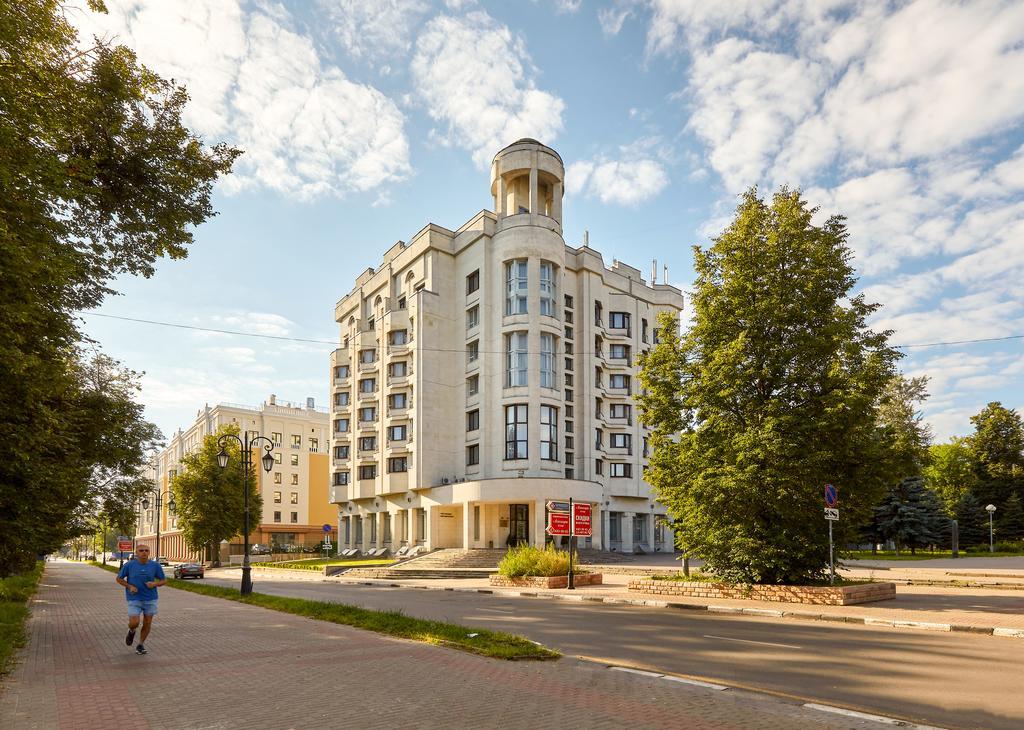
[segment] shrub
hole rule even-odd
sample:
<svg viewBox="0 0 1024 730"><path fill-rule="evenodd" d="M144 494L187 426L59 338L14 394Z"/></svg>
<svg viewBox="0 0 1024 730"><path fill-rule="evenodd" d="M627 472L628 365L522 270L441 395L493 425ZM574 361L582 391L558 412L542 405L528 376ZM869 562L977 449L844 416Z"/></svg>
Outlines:
<svg viewBox="0 0 1024 730"><path fill-rule="evenodd" d="M994 547L996 552L1019 552L1024 553L1024 541L996 541Z"/></svg>
<svg viewBox="0 0 1024 730"><path fill-rule="evenodd" d="M550 545L543 549L527 545L510 548L499 564L498 569L499 574L506 577L538 576L547 577L567 574L569 569L569 552L557 550ZM573 554L574 565L578 565L578 554Z"/></svg>

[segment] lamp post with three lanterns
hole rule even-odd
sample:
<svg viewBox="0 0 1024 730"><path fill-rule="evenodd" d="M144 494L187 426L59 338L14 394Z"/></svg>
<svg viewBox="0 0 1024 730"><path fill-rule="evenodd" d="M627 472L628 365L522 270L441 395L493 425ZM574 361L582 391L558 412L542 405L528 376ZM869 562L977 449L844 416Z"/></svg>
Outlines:
<svg viewBox="0 0 1024 730"><path fill-rule="evenodd" d="M226 445L229 439L236 440L241 448L242 472L242 481L244 500L244 546L242 572L241 595L249 595L252 591L249 538L250 528L250 516L248 480L248 474L254 449L258 450L260 442L265 442L264 448L265 452L261 459L264 470L269 473L274 465L274 458L272 452L274 444L268 437L258 435L250 438L248 432L242 436L228 433L221 436L218 440L219 452L216 458L221 469L226 468L229 462L229 455L226 450Z"/></svg>
<svg viewBox="0 0 1024 730"><path fill-rule="evenodd" d="M158 560L160 556L160 540L162 500L165 495L169 497L167 505L169 514L172 515L176 512L176 504L173 495L169 490L165 491L153 490L152 494L155 496L155 500L154 505L156 513L156 545L155 549L154 560ZM148 510L150 505L150 501L147 496L142 498L141 505L143 510Z"/></svg>

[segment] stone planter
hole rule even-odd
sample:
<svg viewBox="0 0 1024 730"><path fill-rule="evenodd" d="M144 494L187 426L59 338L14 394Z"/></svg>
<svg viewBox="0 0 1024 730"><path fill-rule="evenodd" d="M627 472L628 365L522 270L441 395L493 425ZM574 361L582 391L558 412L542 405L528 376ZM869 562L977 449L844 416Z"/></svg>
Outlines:
<svg viewBox="0 0 1024 730"><path fill-rule="evenodd" d="M848 586L735 585L702 581L644 580L633 580L628 583L629 591L668 597L675 596L693 598L724 599L738 599L828 605L850 605L891 599L896 597L896 583L870 583Z"/></svg>
<svg viewBox="0 0 1024 730"><path fill-rule="evenodd" d="M528 576L511 578L492 573L489 577L491 587L524 587L554 589L567 588L568 584L568 575L546 577L536 576ZM602 574L598 573L574 574L574 586L598 585L602 584Z"/></svg>

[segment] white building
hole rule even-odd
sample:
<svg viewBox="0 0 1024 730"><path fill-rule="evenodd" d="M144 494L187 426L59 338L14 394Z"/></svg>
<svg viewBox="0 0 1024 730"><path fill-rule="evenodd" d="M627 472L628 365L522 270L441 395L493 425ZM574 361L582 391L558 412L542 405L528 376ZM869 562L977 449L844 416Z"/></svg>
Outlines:
<svg viewBox="0 0 1024 730"><path fill-rule="evenodd" d="M572 499L593 504L594 536L579 545L630 552L673 549L673 538L642 474L647 443L632 396L637 387L635 356L656 341L654 324L659 311L680 312L684 302L679 288L643 280L639 270L618 262L606 269L600 254L586 245L573 249L562 238L563 161L553 149L525 138L498 152L491 166L491 188L496 212L483 210L455 232L429 224L408 243L395 243L377 268L365 271L335 307L341 346L331 357L331 501L339 505L339 539L353 547L502 547L517 541L544 544L546 499Z"/></svg>

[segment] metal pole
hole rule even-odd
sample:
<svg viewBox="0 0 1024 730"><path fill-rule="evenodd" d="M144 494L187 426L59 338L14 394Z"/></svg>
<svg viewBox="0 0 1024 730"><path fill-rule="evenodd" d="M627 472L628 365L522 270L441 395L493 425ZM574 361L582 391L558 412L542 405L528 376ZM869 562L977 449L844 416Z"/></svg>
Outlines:
<svg viewBox="0 0 1024 730"><path fill-rule="evenodd" d="M568 583L567 587L570 591L575 589L574 582L573 561L574 541L574 523L573 500L570 496L569 503L570 536L569 547L569 562Z"/></svg>
<svg viewBox="0 0 1024 730"><path fill-rule="evenodd" d="M156 541L155 558L157 562L159 562L160 552L160 534L161 522L162 500L162 494L157 491L155 504L156 508Z"/></svg>
<svg viewBox="0 0 1024 730"><path fill-rule="evenodd" d="M835 577L833 542L833 521L828 519L829 531L829 547L830 569L830 585L834 585Z"/></svg>
<svg viewBox="0 0 1024 730"><path fill-rule="evenodd" d="M994 553L994 543L993 520L993 511L989 511L990 523L990 553Z"/></svg>
<svg viewBox="0 0 1024 730"><path fill-rule="evenodd" d="M959 544L958 525L958 521L954 519L951 522L951 538L952 558L959 558Z"/></svg>
<svg viewBox="0 0 1024 730"><path fill-rule="evenodd" d="M102 546L103 552L103 556L102 561L104 566L108 565L107 564L106 545L106 538L107 526L105 521L103 527L102 540L103 544Z"/></svg>
<svg viewBox="0 0 1024 730"><path fill-rule="evenodd" d="M250 521L249 494L247 484L247 476L251 458L251 447L248 434L246 432L242 446L242 473L244 508L244 532L241 595L249 595L252 591L249 539Z"/></svg>

